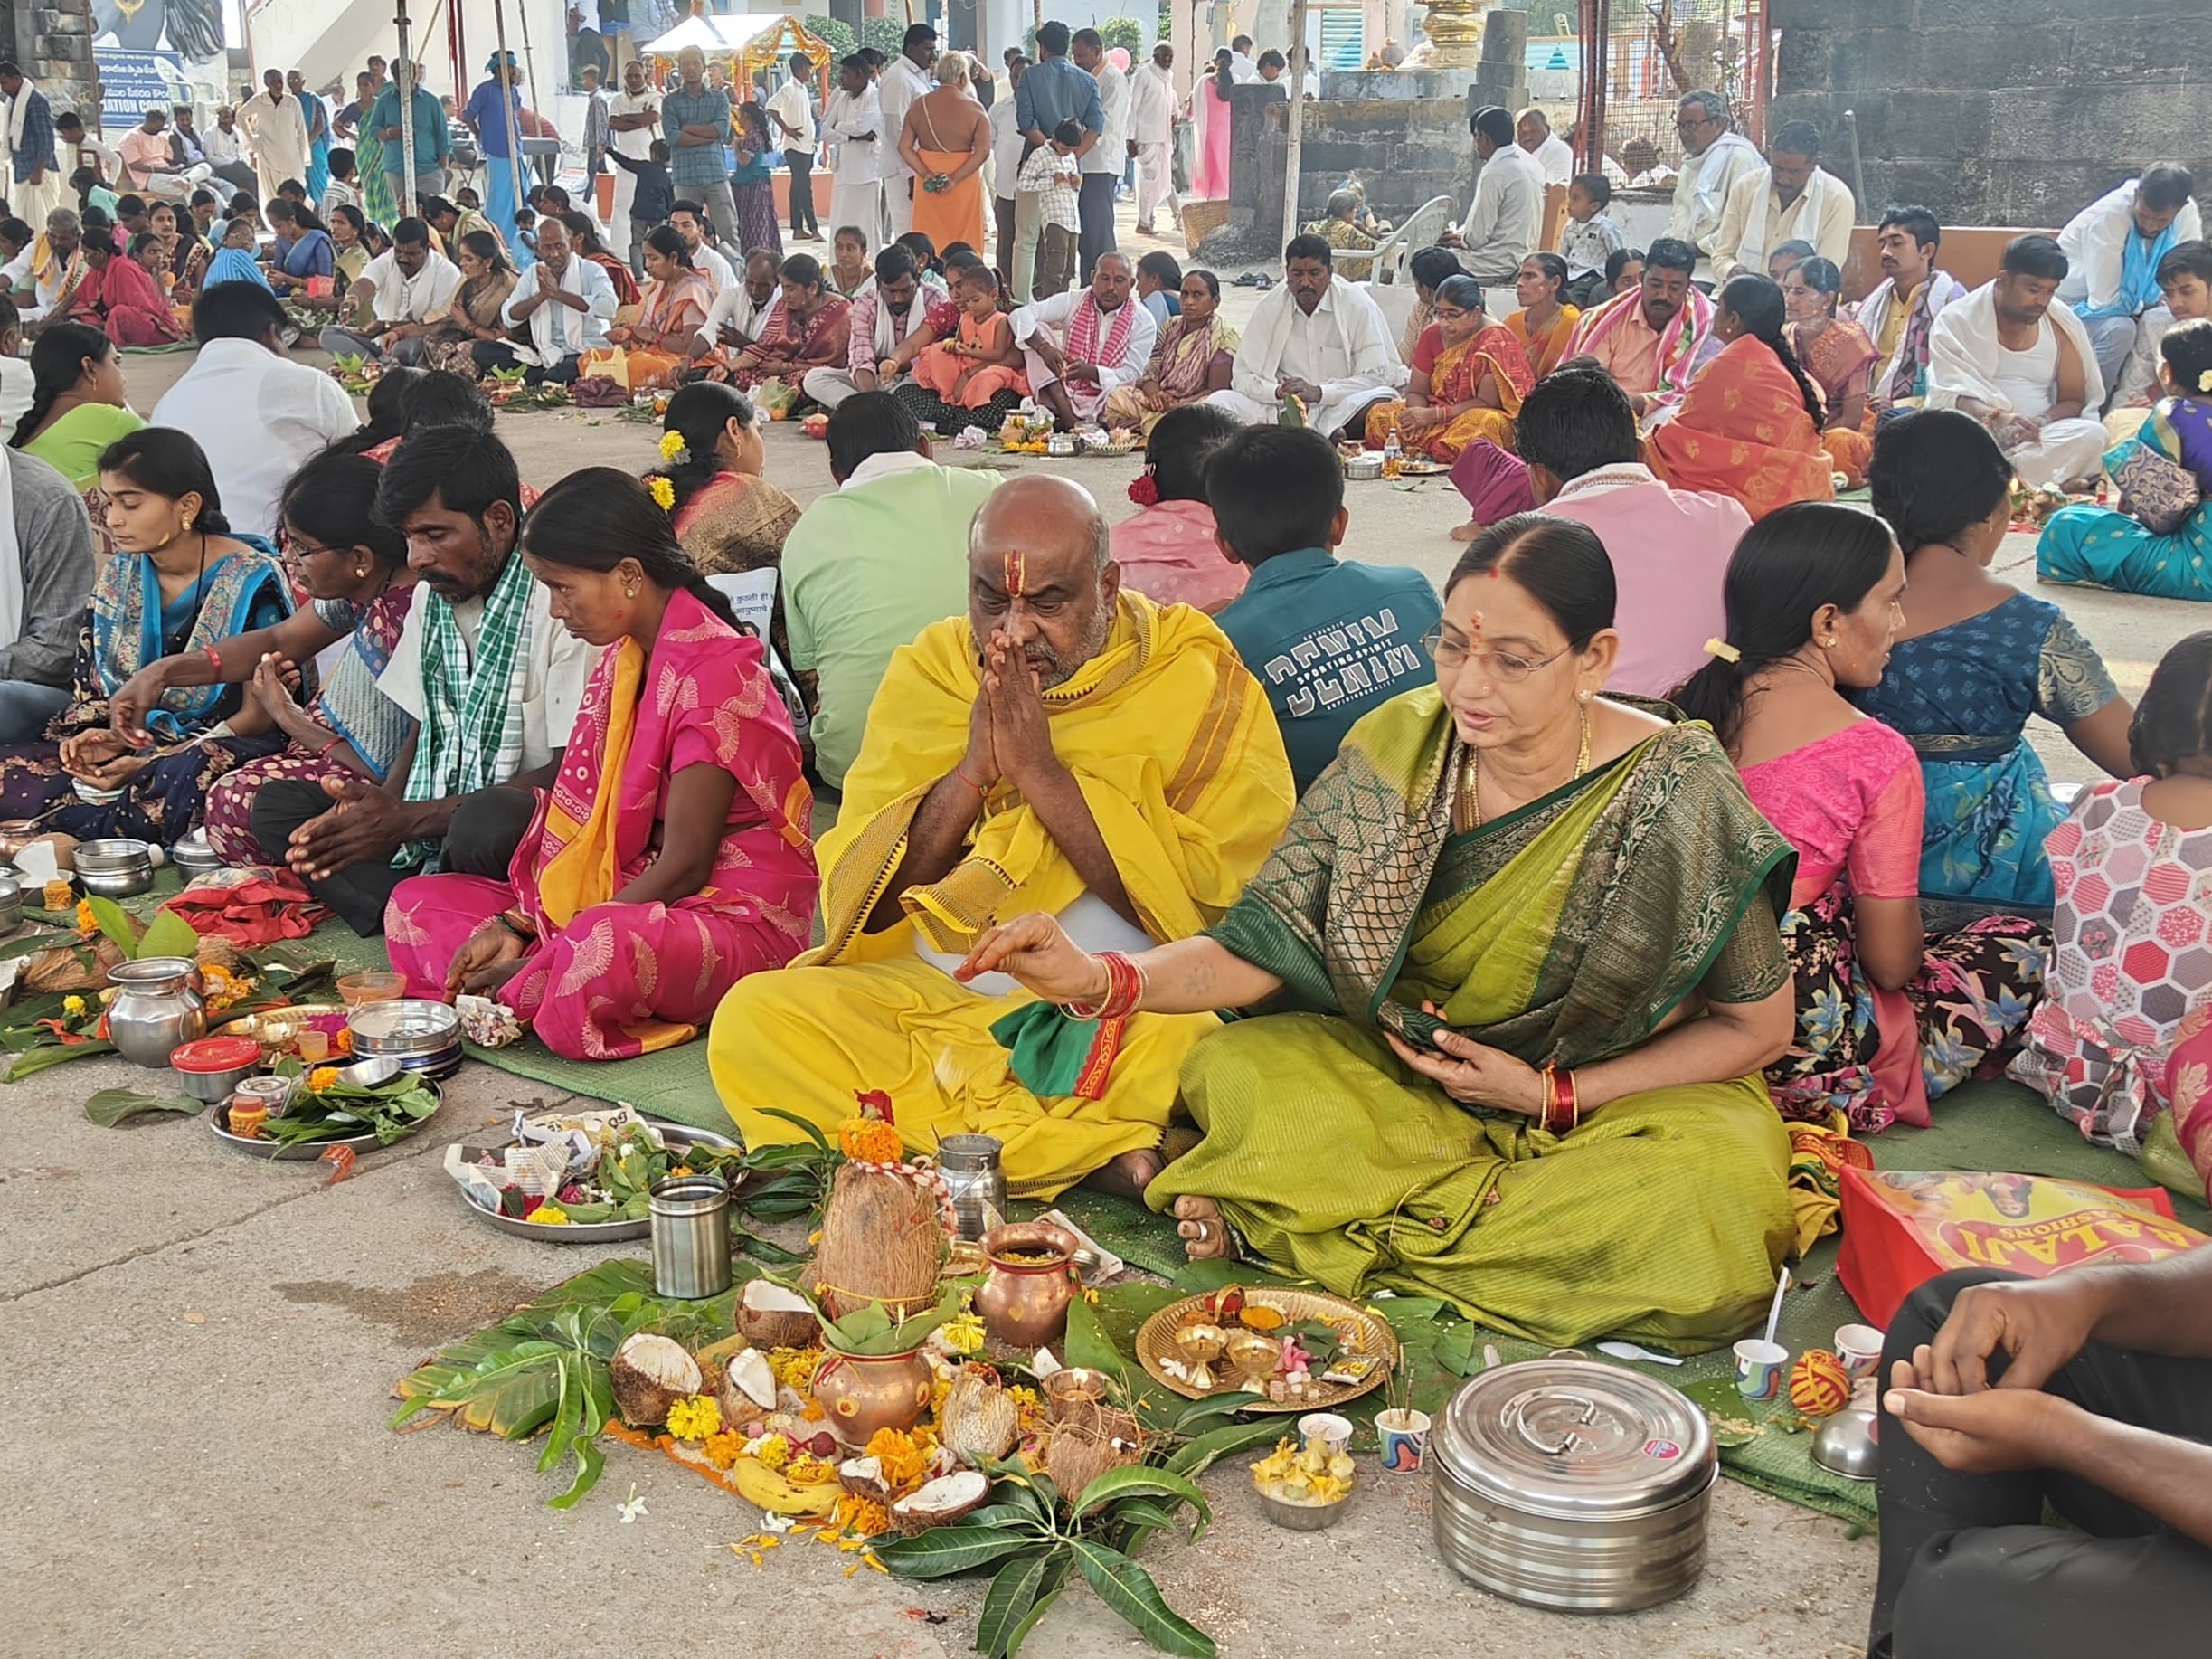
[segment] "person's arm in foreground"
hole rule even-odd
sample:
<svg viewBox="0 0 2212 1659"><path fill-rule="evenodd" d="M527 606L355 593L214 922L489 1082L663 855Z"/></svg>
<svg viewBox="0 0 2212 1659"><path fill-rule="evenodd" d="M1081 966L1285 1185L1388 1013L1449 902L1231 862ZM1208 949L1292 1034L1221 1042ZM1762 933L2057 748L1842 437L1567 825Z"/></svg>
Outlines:
<svg viewBox="0 0 2212 1659"><path fill-rule="evenodd" d="M264 657L273 654L288 664L305 663L345 635L324 622L310 605L301 607L275 625L224 639L211 648L165 657L141 668L126 682L110 703L110 727L141 748L154 742L143 725L145 715L167 690L216 684L240 684L253 679Z"/></svg>

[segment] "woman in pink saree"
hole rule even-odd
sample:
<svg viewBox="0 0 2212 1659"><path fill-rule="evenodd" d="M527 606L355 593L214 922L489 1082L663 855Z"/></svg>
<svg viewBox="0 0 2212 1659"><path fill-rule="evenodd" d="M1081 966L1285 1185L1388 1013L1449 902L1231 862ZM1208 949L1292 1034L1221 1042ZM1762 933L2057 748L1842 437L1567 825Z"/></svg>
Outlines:
<svg viewBox="0 0 2212 1659"><path fill-rule="evenodd" d="M819 884L807 831L811 804L791 724L767 673L761 642L738 630L724 602L684 553L645 484L610 468L580 470L548 491L525 522L522 552L534 577L550 590L552 616L604 652L590 680L553 788L543 792L505 882L454 873L415 877L398 885L385 913L386 942L411 996L495 995L557 1054L578 1059L628 1058L689 1040L740 977L786 965L807 945Z"/></svg>
<svg viewBox="0 0 2212 1659"><path fill-rule="evenodd" d="M1231 69L1232 53L1224 50L1216 52L1212 69L1194 87L1190 100L1197 138L1196 160L1190 182L1193 199L1226 200L1231 193L1231 118L1228 93L1234 82Z"/></svg>

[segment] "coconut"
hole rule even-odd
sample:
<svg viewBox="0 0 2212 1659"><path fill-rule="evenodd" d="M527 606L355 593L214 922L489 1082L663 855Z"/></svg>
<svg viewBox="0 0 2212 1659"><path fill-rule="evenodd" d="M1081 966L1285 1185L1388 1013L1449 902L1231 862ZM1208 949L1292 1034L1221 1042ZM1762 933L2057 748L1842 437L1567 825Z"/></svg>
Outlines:
<svg viewBox="0 0 2212 1659"><path fill-rule="evenodd" d="M837 1471L840 1484L848 1493L881 1502L889 1499L890 1488L883 1476L881 1460L874 1455L846 1459L839 1464Z"/></svg>
<svg viewBox="0 0 2212 1659"><path fill-rule="evenodd" d="M1073 1505L1092 1481L1110 1469L1138 1463L1142 1455L1141 1428L1135 1417L1125 1411L1084 1401L1084 1409L1066 1413L1052 1430L1045 1447L1045 1466L1063 1500Z"/></svg>
<svg viewBox="0 0 2212 1659"><path fill-rule="evenodd" d="M763 1279L749 1280L741 1290L735 1307L734 1328L759 1350L812 1347L820 1341L819 1323L807 1302L796 1293Z"/></svg>
<svg viewBox="0 0 2212 1659"><path fill-rule="evenodd" d="M720 1373L716 1393L724 1427L740 1428L765 1417L772 1408L775 1389L772 1373L769 1370L764 1353L750 1348L730 1357L716 1369ZM765 1390L767 1400L761 1398Z"/></svg>
<svg viewBox="0 0 2212 1659"><path fill-rule="evenodd" d="M624 1422L634 1428L664 1425L673 1406L683 1398L701 1393L705 1380L697 1363L683 1345L666 1336L640 1332L626 1340L617 1351L609 1366L614 1400Z"/></svg>
<svg viewBox="0 0 2212 1659"><path fill-rule="evenodd" d="M953 1381L940 1411L940 1441L966 1463L983 1457L1000 1458L1012 1447L1018 1434L1018 1408L1009 1394L987 1367L964 1366Z"/></svg>
<svg viewBox="0 0 2212 1659"><path fill-rule="evenodd" d="M953 1523L981 1507L988 1496L990 1481L979 1472L963 1471L933 1479L890 1507L892 1518L903 1536L912 1537L936 1527Z"/></svg>
<svg viewBox="0 0 2212 1659"><path fill-rule="evenodd" d="M837 1169L822 1218L816 1256L807 1271L808 1282L827 1314L838 1319L873 1301L896 1319L909 1317L935 1304L947 1239L934 1192L912 1173L848 1163Z"/></svg>

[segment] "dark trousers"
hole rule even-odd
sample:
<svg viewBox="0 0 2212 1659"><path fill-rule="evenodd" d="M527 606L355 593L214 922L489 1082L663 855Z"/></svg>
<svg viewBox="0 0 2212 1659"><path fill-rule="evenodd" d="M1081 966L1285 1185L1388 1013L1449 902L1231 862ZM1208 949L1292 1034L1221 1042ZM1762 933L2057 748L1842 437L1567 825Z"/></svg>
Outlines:
<svg viewBox="0 0 2212 1659"><path fill-rule="evenodd" d="M530 365L525 374L525 384L534 385L547 383L563 385L572 385L578 377L581 356L573 355L564 357L551 366ZM521 365L521 361L505 342L476 341L470 346L472 359L479 370L513 368Z"/></svg>
<svg viewBox="0 0 2212 1659"><path fill-rule="evenodd" d="M1117 251L1114 220L1115 191L1119 177L1114 174L1085 173L1081 175L1079 196L1080 254L1079 281L1089 284L1099 256Z"/></svg>
<svg viewBox="0 0 2212 1659"><path fill-rule="evenodd" d="M2069 1659L2110 1650L2152 1654L2200 1651L2212 1626L2212 1552L2174 1532L2135 1507L2071 1475L2045 1471L1981 1476L1948 1471L1885 1412L1880 1425L1880 1569L1868 1659L1961 1659L1970 1654L2001 1654L2009 1659ZM2093 1343L2047 1383L2046 1390L2101 1417L2198 1441L2212 1441L2212 1361L2132 1352ZM1963 1288L2017 1276L1978 1268L1948 1273L1919 1288L1900 1309L1886 1334L1881 1373L1934 1337ZM2079 1532L2040 1525L2047 1502ZM1989 1361L1991 1377L2000 1376L2008 1358L2001 1349Z"/></svg>
<svg viewBox="0 0 2212 1659"><path fill-rule="evenodd" d="M1016 199L1012 196L994 194L996 232L995 267L1002 283L1011 293L1013 280L1013 254L1016 234Z"/></svg>
<svg viewBox="0 0 2212 1659"><path fill-rule="evenodd" d="M794 239L803 234L818 237L821 234L817 218L811 182L813 156L792 149L785 151L785 161L789 173L789 195L790 226Z"/></svg>
<svg viewBox="0 0 2212 1659"><path fill-rule="evenodd" d="M504 879L534 812L534 792L503 787L487 791L464 800L450 819L440 858L441 870ZM381 934L386 904L406 872L393 867L387 859L351 865L323 880L307 881L316 897L362 937ZM265 849L287 847L293 830L332 809L332 799L315 781L279 780L265 783L255 795L250 820L253 834Z"/></svg>

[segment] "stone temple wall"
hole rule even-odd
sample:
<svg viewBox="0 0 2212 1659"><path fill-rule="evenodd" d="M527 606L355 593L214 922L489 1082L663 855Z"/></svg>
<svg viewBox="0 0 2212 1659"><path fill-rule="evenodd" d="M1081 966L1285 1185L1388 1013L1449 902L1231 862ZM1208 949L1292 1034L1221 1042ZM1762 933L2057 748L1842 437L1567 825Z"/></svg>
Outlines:
<svg viewBox="0 0 2212 1659"><path fill-rule="evenodd" d="M1782 34L1767 130L1790 118L1813 119L1823 130L1830 170L1851 177L1844 110L1854 110L1866 176L1861 218L1869 223L1886 203L1921 202L1949 223L2056 227L2082 206L2155 159L2181 159L2197 174L2201 199L2212 194L2212 4L2206 0L1772 0L1772 20Z"/></svg>
<svg viewBox="0 0 2212 1659"><path fill-rule="evenodd" d="M90 113L99 108L91 41L90 0L0 0L0 55L12 57L43 90L57 114L71 109L87 112L88 126L98 125Z"/></svg>

